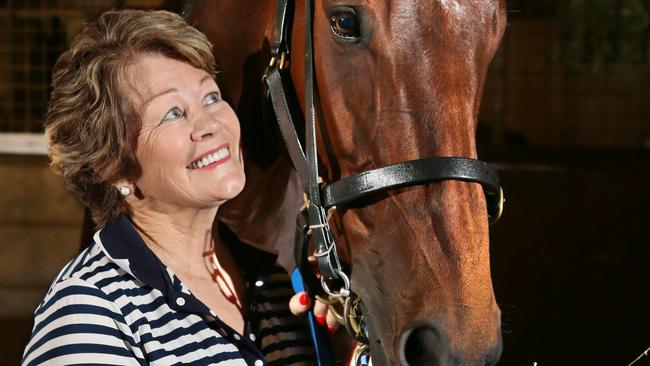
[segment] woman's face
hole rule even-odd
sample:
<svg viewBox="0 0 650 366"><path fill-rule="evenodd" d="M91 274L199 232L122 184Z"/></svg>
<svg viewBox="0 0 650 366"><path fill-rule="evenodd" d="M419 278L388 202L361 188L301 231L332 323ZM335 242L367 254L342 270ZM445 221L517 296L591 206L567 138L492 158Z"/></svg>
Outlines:
<svg viewBox="0 0 650 366"><path fill-rule="evenodd" d="M142 121L136 152L136 156L142 168L142 173L135 183L144 200L155 209L184 208L194 207L201 208L214 207L234 197L242 191L245 181L241 151L239 122L233 110L221 97L219 88L209 74L186 63L158 55L142 56L129 70L129 81L136 90L136 101Z"/></svg>

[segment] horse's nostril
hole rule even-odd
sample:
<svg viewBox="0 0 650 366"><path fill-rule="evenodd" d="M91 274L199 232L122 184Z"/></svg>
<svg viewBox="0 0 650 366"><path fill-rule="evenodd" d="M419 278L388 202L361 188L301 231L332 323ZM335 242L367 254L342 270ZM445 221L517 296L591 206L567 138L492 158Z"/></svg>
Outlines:
<svg viewBox="0 0 650 366"><path fill-rule="evenodd" d="M420 327L412 330L405 343L404 354L408 366L439 365L439 355L437 355L437 349L440 345L439 335L434 328L426 327Z"/></svg>
<svg viewBox="0 0 650 366"><path fill-rule="evenodd" d="M499 360L502 348L501 337L494 345L490 345L473 342L466 345L466 347L457 348L454 353L451 349L451 345L448 338L441 334L440 330L429 325L423 325L414 328L409 332L405 333L406 338L403 342L403 360L406 366L447 366L451 365L456 366L494 366Z"/></svg>

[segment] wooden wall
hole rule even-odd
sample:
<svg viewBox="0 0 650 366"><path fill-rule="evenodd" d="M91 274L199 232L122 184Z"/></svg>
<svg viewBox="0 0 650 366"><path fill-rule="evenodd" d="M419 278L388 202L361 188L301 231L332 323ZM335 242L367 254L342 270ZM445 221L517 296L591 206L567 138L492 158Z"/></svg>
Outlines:
<svg viewBox="0 0 650 366"><path fill-rule="evenodd" d="M489 73L480 116L482 126L490 129L485 142L520 144L535 146L564 146L620 148L650 148L650 65L639 65L619 63L610 65L578 64L568 64L562 61L560 54L561 28L557 14L523 16L513 12L510 17L504 40Z"/></svg>
<svg viewBox="0 0 650 366"><path fill-rule="evenodd" d="M77 202L63 187L61 179L50 171L45 156L20 156L0 155L0 330L0 341L3 345L0 354L0 364L17 364L31 330L33 312L42 299L47 289L54 278L67 262L78 252L83 216L83 210Z"/></svg>

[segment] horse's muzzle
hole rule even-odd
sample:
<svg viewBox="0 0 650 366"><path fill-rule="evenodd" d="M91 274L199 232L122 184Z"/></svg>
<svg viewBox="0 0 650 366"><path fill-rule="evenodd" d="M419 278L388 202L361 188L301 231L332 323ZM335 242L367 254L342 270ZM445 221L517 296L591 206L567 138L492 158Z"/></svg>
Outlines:
<svg viewBox="0 0 650 366"><path fill-rule="evenodd" d="M468 358L465 354L459 353L450 353L452 348L434 327L430 326L419 326L408 331L403 342L403 358L407 366L489 366L497 364L502 351L502 342L500 341L495 345L486 349L476 360L476 356Z"/></svg>

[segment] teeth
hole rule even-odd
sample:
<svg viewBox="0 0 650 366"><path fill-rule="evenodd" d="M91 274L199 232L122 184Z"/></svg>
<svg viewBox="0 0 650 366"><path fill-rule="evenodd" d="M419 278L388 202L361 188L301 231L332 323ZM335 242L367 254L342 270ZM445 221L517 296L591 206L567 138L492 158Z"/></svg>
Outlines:
<svg viewBox="0 0 650 366"><path fill-rule="evenodd" d="M189 168L194 169L199 169L222 159L228 156L230 151L225 147L196 161L192 162L189 166Z"/></svg>

